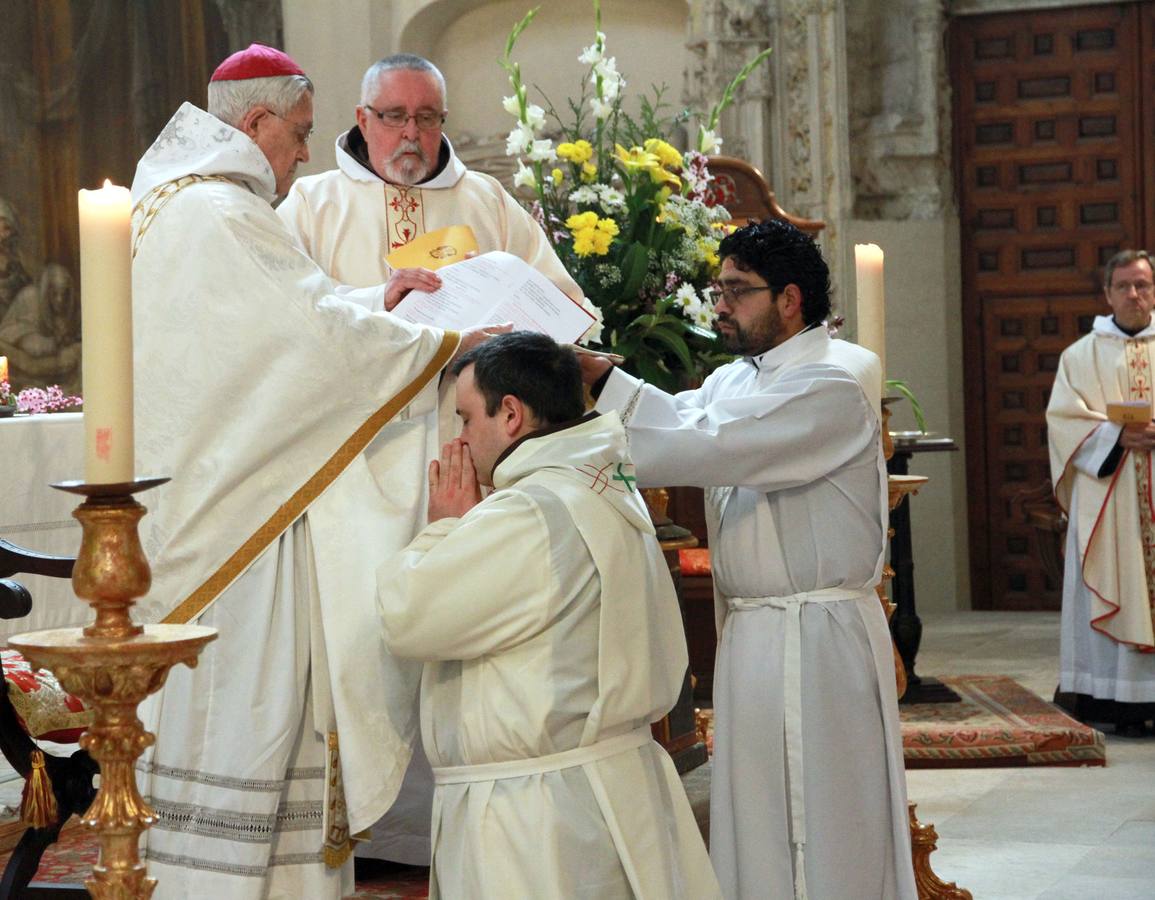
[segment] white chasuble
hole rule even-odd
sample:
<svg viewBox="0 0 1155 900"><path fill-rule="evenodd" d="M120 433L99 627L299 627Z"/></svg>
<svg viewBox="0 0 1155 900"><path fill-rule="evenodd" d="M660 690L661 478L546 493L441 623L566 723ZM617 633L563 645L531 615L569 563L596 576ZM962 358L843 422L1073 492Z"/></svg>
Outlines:
<svg viewBox="0 0 1155 900"><path fill-rule="evenodd" d="M523 438L495 467L493 493L461 518L434 521L378 573L379 599L389 648L397 655L425 661L421 702L422 735L435 777L431 898L486 898L701 900L721 896L691 810L670 758L652 738L650 727L674 705L682 685L688 659L676 596L643 502L637 492L620 422L614 413Z"/></svg>
<svg viewBox="0 0 1155 900"><path fill-rule="evenodd" d="M141 534L153 567L152 590L138 606L147 622L204 622L221 632L194 670L178 669L141 714L158 741L141 762L142 784L161 817L147 835L147 853L161 880L155 897L339 897L351 866L328 872L349 856L349 836L375 822L397 794L416 722L417 668L389 657L378 631L375 610L375 571L384 555L374 538L393 527L391 497L381 493L362 452L376 434L402 428L457 345L457 335L410 325L365 309L372 302L340 288L297 248L271 207L274 179L266 159L250 138L185 103L141 160L134 183L134 350L138 472L171 475L172 482L150 493ZM380 297L380 286L359 293Z"/></svg>
<svg viewBox="0 0 1155 900"><path fill-rule="evenodd" d="M717 598L719 641L715 680L715 748L711 803L711 856L726 898L749 900L803 897L915 900L894 667L889 632L874 587L880 580L887 528L886 475L880 441L880 369L877 357L814 327L757 357L734 361L711 374L700 389L671 396L615 369L599 398L597 409L622 409L640 481L646 485L693 485L705 487L712 569Z"/></svg>
<svg viewBox="0 0 1155 900"><path fill-rule="evenodd" d="M1092 331L1063 352L1047 411L1052 476L1057 500L1068 515L1061 638L1060 689L1123 702L1155 702L1155 629L1153 625L1155 578L1155 525L1152 514L1152 463L1150 452L1124 451L1118 444L1122 426L1107 421L1106 408L1111 401L1152 401L1152 367L1155 363L1155 327L1150 326L1132 337L1119 330L1109 316L1096 317Z"/></svg>

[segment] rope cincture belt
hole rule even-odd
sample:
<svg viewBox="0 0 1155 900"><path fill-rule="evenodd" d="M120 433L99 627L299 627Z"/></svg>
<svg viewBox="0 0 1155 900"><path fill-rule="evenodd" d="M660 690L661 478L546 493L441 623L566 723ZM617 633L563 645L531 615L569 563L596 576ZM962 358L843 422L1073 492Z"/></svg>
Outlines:
<svg viewBox="0 0 1155 900"><path fill-rule="evenodd" d="M558 771L591 763L639 748L653 741L652 732L649 724L632 731L585 746L540 757L479 764L438 767L432 769L436 785L490 781Z"/></svg>
<svg viewBox="0 0 1155 900"><path fill-rule="evenodd" d="M874 588L850 589L828 588L779 597L725 598L729 610L736 612L768 608L780 609L786 611L786 630L784 648L784 719L783 724L786 755L786 772L789 785L791 842L794 850L794 900L808 900L804 869L804 850L806 831L804 799L802 742L801 613L803 606L816 603L828 603L876 597Z"/></svg>

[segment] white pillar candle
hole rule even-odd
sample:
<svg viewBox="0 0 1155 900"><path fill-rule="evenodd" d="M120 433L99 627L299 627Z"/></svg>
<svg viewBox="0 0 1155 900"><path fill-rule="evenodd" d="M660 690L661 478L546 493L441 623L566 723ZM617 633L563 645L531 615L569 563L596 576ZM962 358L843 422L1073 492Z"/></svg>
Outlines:
<svg viewBox="0 0 1155 900"><path fill-rule="evenodd" d="M858 343L877 354L881 361L884 382L886 377L885 321L884 254L877 244L855 244L855 255L857 291L857 327Z"/></svg>
<svg viewBox="0 0 1155 900"><path fill-rule="evenodd" d="M8 360L6 356L0 356L0 382L5 382L9 380Z"/></svg>
<svg viewBox="0 0 1155 900"><path fill-rule="evenodd" d="M85 482L93 484L130 482L134 479L131 282L131 202L129 189L112 185L107 179L102 190L79 190L80 272L83 346L82 363L85 434Z"/></svg>

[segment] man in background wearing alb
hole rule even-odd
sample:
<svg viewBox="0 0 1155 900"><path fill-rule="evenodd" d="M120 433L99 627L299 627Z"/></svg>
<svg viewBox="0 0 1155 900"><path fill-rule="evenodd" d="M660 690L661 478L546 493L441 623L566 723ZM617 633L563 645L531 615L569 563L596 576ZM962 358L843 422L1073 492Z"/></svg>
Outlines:
<svg viewBox="0 0 1155 900"><path fill-rule="evenodd" d="M1063 351L1047 410L1052 479L1059 504L1068 512L1060 644L1060 692L1078 694L1077 712L1093 718L1102 713L1124 733L1143 734L1155 703L1155 592L1155 518L1152 514L1152 450L1155 446L1155 424L1151 420L1152 380L1155 363L1155 328L1152 324L1155 290L1151 258L1146 251L1126 250L1115 255L1105 266L1104 293L1113 315L1096 316L1091 332ZM1131 401L1142 406L1144 421L1122 425L1107 419L1107 404Z"/></svg>
<svg viewBox="0 0 1155 900"><path fill-rule="evenodd" d="M882 373L877 356L862 348L830 337L824 323L830 309L828 268L813 240L786 222L770 220L740 229L722 241L716 327L728 351L741 357L711 374L700 389L671 396L591 357L581 358L585 376L599 394L598 410L621 409L641 484L704 486L719 639L714 695L716 723L710 833L711 856L726 898L748 900L800 897L915 900L894 668L889 631L874 587L880 582L887 525L887 480L880 439Z"/></svg>

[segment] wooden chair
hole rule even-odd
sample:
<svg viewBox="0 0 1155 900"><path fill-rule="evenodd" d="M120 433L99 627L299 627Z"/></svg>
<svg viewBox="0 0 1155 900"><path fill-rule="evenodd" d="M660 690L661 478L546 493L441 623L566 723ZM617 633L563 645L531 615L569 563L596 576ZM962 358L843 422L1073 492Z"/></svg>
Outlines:
<svg viewBox="0 0 1155 900"><path fill-rule="evenodd" d="M10 664L15 658L6 651L4 691L0 691L0 751L17 772L27 780L21 817L43 823L36 827L30 825L15 848L0 880L0 900L20 898L75 898L87 898L90 894L80 885L30 885L45 849L57 840L63 826L73 814L82 814L91 803L96 792L92 782L99 768L86 751L79 749L66 758L43 752L30 734L12 702L10 691L21 690L10 677ZM28 615L33 605L28 589L8 577L19 574L32 574L58 578L71 578L74 558L49 556L32 552L0 539L0 618L15 619ZM41 802L35 815L28 810L31 787L48 788L56 807ZM53 739L72 737L53 732ZM46 774L50 784L43 783Z"/></svg>
<svg viewBox="0 0 1155 900"><path fill-rule="evenodd" d="M826 227L824 222L802 218L788 213L780 206L762 173L748 162L737 158L725 156L710 156L708 160L708 168L712 179L706 205L723 205L730 214L732 224L743 225L768 218L786 221L803 231L813 236Z"/></svg>

